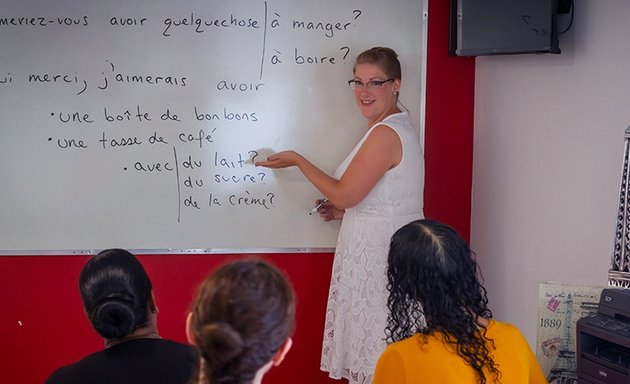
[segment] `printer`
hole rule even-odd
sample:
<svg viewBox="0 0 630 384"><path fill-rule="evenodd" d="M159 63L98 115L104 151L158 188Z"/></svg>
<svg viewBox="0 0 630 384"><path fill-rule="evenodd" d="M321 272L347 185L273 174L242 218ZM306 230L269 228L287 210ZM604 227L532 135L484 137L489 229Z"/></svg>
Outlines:
<svg viewBox="0 0 630 384"><path fill-rule="evenodd" d="M577 380L578 384L630 384L630 290L607 288L602 290L597 312L589 316L579 319L576 324Z"/></svg>

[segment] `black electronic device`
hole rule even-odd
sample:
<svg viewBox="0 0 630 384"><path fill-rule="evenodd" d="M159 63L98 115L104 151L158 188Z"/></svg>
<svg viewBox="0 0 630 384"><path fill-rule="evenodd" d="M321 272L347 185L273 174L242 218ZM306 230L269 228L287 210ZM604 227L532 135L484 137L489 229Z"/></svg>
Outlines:
<svg viewBox="0 0 630 384"><path fill-rule="evenodd" d="M509 1L493 0L451 0L450 31L449 54L459 56L469 56L534 53L560 53L557 28L558 0L513 0ZM560 0L561 10L563 13L566 1Z"/></svg>
<svg viewBox="0 0 630 384"><path fill-rule="evenodd" d="M616 318L630 319L630 290L626 289L604 289L601 294L598 309L598 313L604 314Z"/></svg>
<svg viewBox="0 0 630 384"><path fill-rule="evenodd" d="M630 384L630 289L602 289L597 313L578 320L576 329L577 335L577 370L578 384Z"/></svg>

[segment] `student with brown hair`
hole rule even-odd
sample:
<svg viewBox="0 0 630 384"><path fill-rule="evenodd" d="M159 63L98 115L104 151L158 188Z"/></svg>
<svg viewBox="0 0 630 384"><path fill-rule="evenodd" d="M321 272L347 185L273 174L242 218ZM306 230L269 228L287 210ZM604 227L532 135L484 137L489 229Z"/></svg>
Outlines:
<svg viewBox="0 0 630 384"><path fill-rule="evenodd" d="M295 326L295 295L291 284L277 268L262 259L243 259L227 263L214 271L205 279L200 288L192 309L187 318L187 333L189 341L197 346L200 354L199 384L258 384L269 369L280 364L291 347L292 341L291 336Z"/></svg>

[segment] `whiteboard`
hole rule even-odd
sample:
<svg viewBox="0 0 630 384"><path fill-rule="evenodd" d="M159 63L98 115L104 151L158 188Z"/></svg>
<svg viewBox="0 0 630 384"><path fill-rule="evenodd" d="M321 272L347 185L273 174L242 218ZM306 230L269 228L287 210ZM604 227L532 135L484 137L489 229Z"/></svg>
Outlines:
<svg viewBox="0 0 630 384"><path fill-rule="evenodd" d="M253 162L279 150L294 149L331 174L365 132L366 123L357 108L346 81L352 78L352 62L358 53L374 46L390 46L398 52L404 70L401 97L420 131L424 104L424 39L426 20L422 2L409 0L392 1L328 0L132 1L128 0L88 1L1 0L0 5L0 118L2 137L0 141L0 249L3 253L61 251L72 253L117 246L129 249L170 250L269 249L328 249L334 247L340 223L325 223L309 212L320 194L296 169L274 170L254 167Z"/></svg>

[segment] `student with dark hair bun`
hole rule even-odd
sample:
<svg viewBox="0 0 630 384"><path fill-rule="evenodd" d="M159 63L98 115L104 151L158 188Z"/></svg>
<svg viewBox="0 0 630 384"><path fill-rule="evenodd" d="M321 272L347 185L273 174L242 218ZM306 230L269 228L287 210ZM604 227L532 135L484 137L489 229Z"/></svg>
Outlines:
<svg viewBox="0 0 630 384"><path fill-rule="evenodd" d="M199 383L208 384L258 384L269 369L280 364L292 345L291 336L295 326L295 296L292 286L281 272L268 262L258 259L243 259L227 263L210 274L202 284L187 320L187 334L190 342L196 345L200 354L200 364Z"/></svg>
<svg viewBox="0 0 630 384"><path fill-rule="evenodd" d="M157 315L158 311L151 283L141 263L130 253L121 249L109 249L101 252L91 258L81 271L79 278L79 288L86 315L94 328L104 340L106 348L82 359L74 364L56 370L47 380L46 384L92 384L109 383L124 384L128 383L141 384L188 384L196 371L197 355L194 349L190 346L162 339L159 335L157 327Z"/></svg>
<svg viewBox="0 0 630 384"><path fill-rule="evenodd" d="M547 382L537 361L525 338L515 326L492 319L492 313L488 307L487 294L473 254L464 240L450 226L431 220L416 220L402 227L392 237L389 251L387 272L389 296L388 301L389 314L386 331L390 344L378 360L373 384L438 383L483 384L543 384Z"/></svg>

